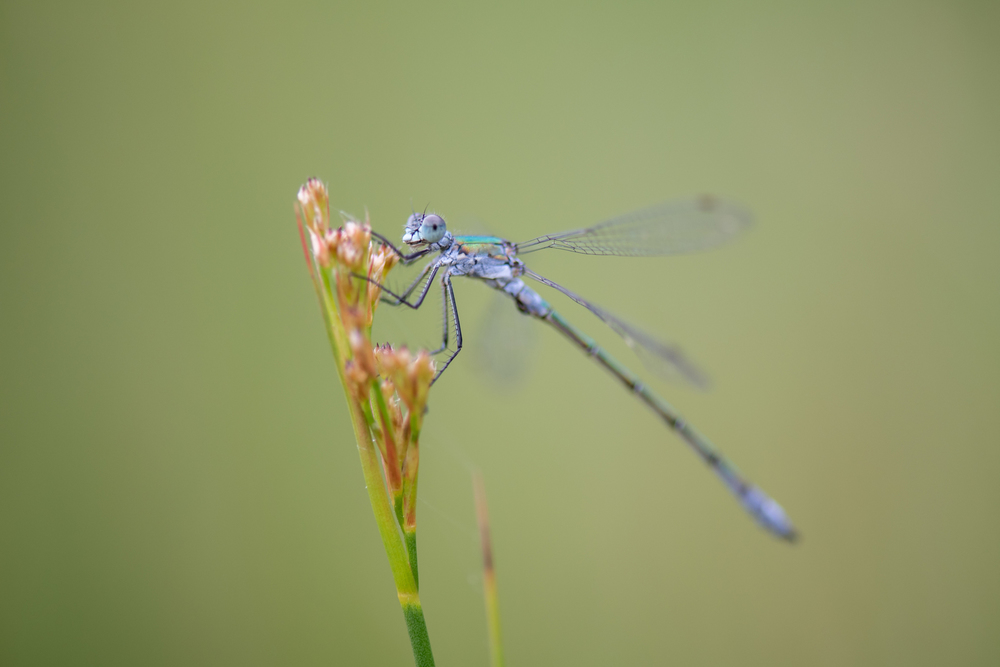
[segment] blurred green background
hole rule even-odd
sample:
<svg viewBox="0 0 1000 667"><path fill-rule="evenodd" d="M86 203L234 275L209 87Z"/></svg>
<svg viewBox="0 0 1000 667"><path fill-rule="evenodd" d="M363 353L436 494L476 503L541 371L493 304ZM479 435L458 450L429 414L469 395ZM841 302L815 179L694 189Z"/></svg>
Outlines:
<svg viewBox="0 0 1000 667"><path fill-rule="evenodd" d="M0 7L0 532L0 665L406 665L413 661L387 563L374 525L343 398L295 231L292 203L298 185L314 174L329 183L333 207L371 217L375 229L397 238L412 204L516 240L583 225L671 197L714 191L748 203L759 224L736 244L705 255L635 261L559 254L531 256L533 268L685 347L716 380L709 393L656 386L789 510L805 538L792 548L760 532L672 434L575 348L542 326L522 380L499 384L475 362L492 297L481 284L458 284L468 348L435 388L423 438L420 496L421 591L438 665L485 665L487 650L469 469L483 468L490 498L508 664L996 665L1000 660L1000 307L1000 10L996 2L414 4L344 3L3 3ZM430 345L439 304L424 314L379 314L387 336ZM553 301L633 366L635 359L588 314Z"/></svg>

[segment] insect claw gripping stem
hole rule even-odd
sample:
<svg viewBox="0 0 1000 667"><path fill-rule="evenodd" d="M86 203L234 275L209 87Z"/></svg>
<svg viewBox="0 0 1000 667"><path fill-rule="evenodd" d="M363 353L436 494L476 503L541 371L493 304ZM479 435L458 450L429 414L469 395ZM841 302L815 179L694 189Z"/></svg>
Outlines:
<svg viewBox="0 0 1000 667"><path fill-rule="evenodd" d="M447 349L448 339L448 306L451 305L451 314L454 320L456 332L456 349L448 358L434 376L432 386L462 350L463 342L462 331L452 284L450 274L445 273L442 283L442 287L445 315L441 347L431 352L432 355L440 354ZM427 266L433 267L420 295L415 303L409 302L406 298L423 279L423 275L419 276L409 288L401 294L396 294L374 279L355 273L353 277L366 281L379 288L395 300L383 300L390 305L405 305L415 310L423 304L440 266L436 263ZM423 274L427 273L426 269Z"/></svg>
<svg viewBox="0 0 1000 667"><path fill-rule="evenodd" d="M389 248L399 257L402 264L407 265L425 256L432 251L429 249L423 249L407 255L403 253L390 241L385 237L373 231L372 230L371 236L379 240L380 243Z"/></svg>

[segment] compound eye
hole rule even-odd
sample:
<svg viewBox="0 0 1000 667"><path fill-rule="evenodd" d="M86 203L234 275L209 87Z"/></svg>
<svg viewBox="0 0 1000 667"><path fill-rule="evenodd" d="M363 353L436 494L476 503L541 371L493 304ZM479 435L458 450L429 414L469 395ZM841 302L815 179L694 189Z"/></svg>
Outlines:
<svg viewBox="0 0 1000 667"><path fill-rule="evenodd" d="M446 231L446 224L442 217L435 214L429 214L424 216L421 225L420 234L423 240L429 243L434 243L441 240L444 236Z"/></svg>

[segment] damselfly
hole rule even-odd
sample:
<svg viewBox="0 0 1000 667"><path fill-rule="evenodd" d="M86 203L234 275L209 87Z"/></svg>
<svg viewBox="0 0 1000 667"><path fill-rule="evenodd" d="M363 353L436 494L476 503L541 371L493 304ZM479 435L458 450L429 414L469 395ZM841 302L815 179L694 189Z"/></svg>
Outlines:
<svg viewBox="0 0 1000 667"><path fill-rule="evenodd" d="M638 377L561 316L521 278L529 277L562 293L604 321L636 351L663 364L697 386L705 383L702 374L673 347L661 342L556 283L530 270L518 256L548 248L592 255L643 256L671 255L708 249L720 245L750 225L751 214L736 203L711 196L664 203L582 229L541 236L518 244L499 237L451 235L442 216L432 213L413 213L407 220L402 241L414 251L406 255L382 235L372 234L398 254L405 265L437 253L422 269L407 289L397 295L384 287L383 302L417 309L422 305L436 277L440 274L444 313L444 328L441 346L434 353L447 353L449 340L449 316L454 322L456 346L441 365L436 380L462 350L462 331L451 278L465 276L478 279L510 296L519 310L551 325L604 367L666 422L718 476L756 522L777 535L792 542L797 533L780 505L749 481L670 405L641 382Z"/></svg>

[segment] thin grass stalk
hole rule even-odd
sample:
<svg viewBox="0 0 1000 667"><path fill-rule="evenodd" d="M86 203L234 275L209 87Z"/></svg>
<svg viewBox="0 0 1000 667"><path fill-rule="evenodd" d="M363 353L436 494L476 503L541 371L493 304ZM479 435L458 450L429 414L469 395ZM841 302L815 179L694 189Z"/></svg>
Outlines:
<svg viewBox="0 0 1000 667"><path fill-rule="evenodd" d="M480 535L481 548L483 559L483 584L491 662L492 667L503 667L504 663L497 586L484 481L480 472L476 470L473 474L473 482L477 519Z"/></svg>

